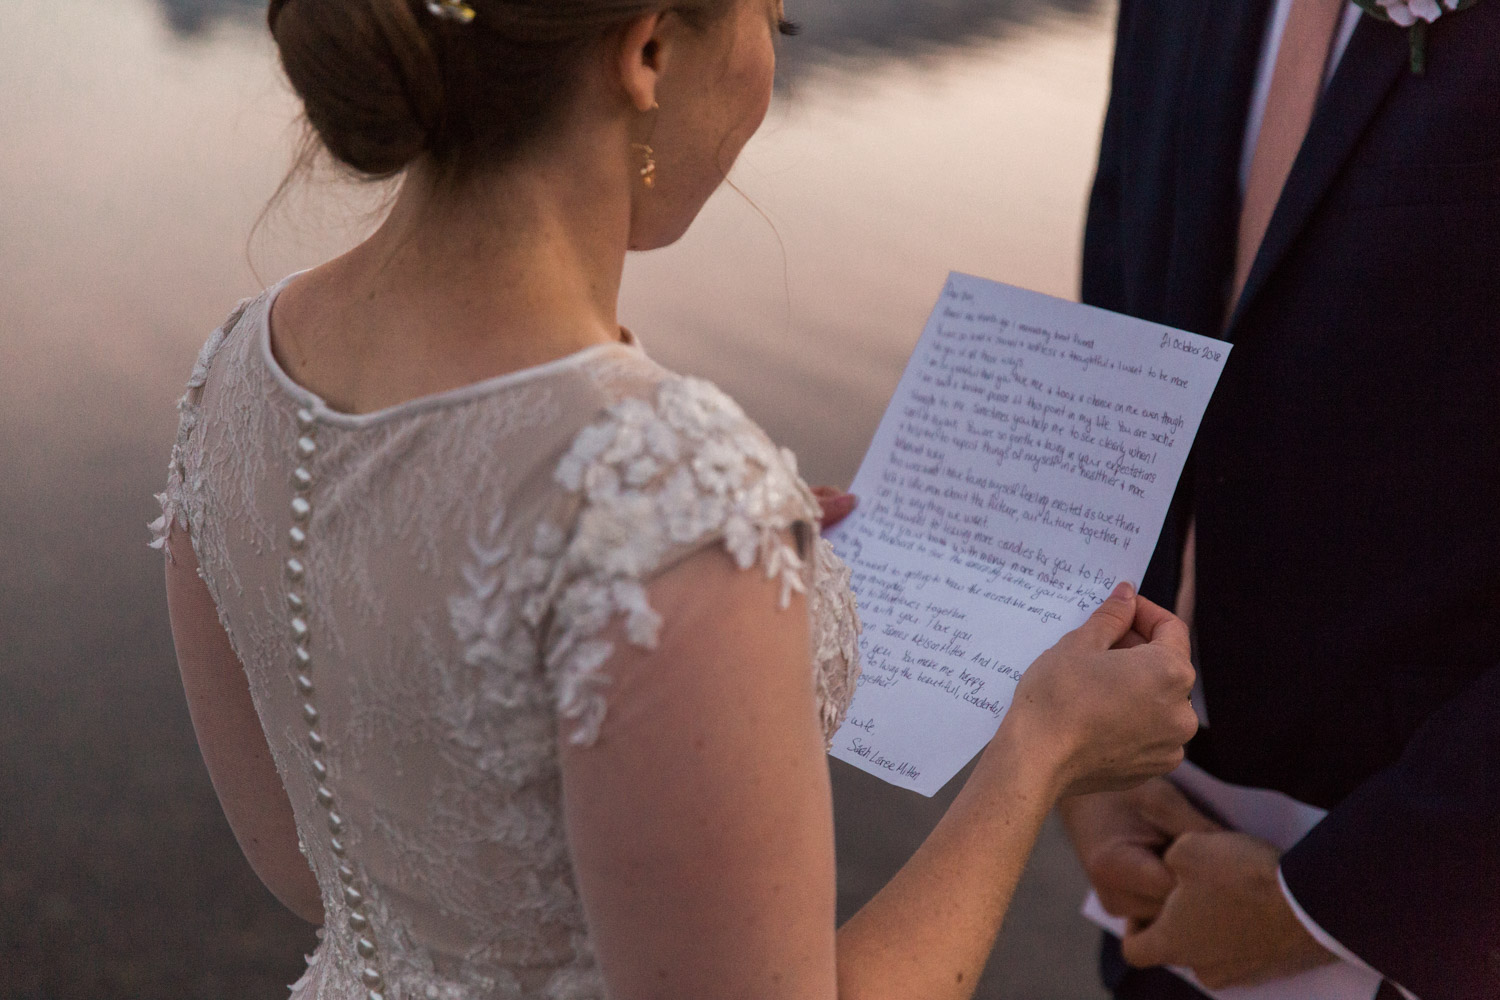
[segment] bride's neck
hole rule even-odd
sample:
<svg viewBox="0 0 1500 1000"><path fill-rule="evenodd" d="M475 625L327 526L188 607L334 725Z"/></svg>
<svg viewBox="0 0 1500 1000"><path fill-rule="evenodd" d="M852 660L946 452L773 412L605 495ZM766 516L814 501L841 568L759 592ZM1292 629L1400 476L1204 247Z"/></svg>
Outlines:
<svg viewBox="0 0 1500 1000"><path fill-rule="evenodd" d="M275 304L272 349L292 377L336 407L352 412L366 412L539 364L621 337L615 309L630 230L631 194L627 169L577 156L570 159L534 160L455 189L437 183L420 167L409 173L384 224L361 245L292 283Z"/></svg>
<svg viewBox="0 0 1500 1000"><path fill-rule="evenodd" d="M458 335L464 339L518 338L566 349L618 338L617 301L630 227L629 191L602 170L590 171L586 159L560 163L556 155L532 159L450 190L419 166L409 174L384 225L352 255L350 263L365 275L369 292L389 300L398 297L421 303L423 313L435 321L427 331L431 336Z"/></svg>

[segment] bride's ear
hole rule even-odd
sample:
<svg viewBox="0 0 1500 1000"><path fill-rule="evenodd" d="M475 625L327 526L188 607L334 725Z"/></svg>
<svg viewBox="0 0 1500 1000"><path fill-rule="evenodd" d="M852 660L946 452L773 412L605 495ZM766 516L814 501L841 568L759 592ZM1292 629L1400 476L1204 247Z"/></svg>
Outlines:
<svg viewBox="0 0 1500 1000"><path fill-rule="evenodd" d="M672 42L671 35L672 20L666 11L657 11L636 18L628 23L618 36L617 68L621 85L627 97L636 110L643 113L656 106L658 86L667 63Z"/></svg>

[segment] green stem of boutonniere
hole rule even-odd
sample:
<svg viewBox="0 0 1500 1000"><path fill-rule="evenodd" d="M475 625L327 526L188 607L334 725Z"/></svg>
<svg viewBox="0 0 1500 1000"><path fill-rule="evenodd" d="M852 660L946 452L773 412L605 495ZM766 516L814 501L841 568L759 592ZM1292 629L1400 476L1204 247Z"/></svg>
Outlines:
<svg viewBox="0 0 1500 1000"><path fill-rule="evenodd" d="M1408 32L1410 44L1410 67L1413 75L1425 75L1428 63L1428 42L1431 24L1424 18L1418 17L1410 10L1411 0L1352 0L1358 7L1371 17L1390 24L1409 23ZM1433 17L1454 15L1476 5L1480 0L1438 0L1441 10ZM1398 23L1388 8L1407 8Z"/></svg>
<svg viewBox="0 0 1500 1000"><path fill-rule="evenodd" d="M1425 75L1427 64L1427 46L1429 31L1429 23L1423 20L1418 20L1408 31L1410 39L1410 62L1412 74L1420 76Z"/></svg>

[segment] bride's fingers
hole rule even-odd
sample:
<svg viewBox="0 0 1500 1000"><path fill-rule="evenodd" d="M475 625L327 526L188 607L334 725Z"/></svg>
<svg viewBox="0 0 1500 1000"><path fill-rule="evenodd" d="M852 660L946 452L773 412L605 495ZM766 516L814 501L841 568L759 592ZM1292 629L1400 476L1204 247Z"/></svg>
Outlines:
<svg viewBox="0 0 1500 1000"><path fill-rule="evenodd" d="M825 530L835 525L847 517L857 505L857 499L854 495L833 487L820 486L814 487L812 491L821 509L821 528Z"/></svg>
<svg viewBox="0 0 1500 1000"><path fill-rule="evenodd" d="M1189 656L1190 644L1188 629L1181 619L1160 606L1144 598L1139 598L1137 604L1133 630L1151 642L1163 644L1184 656Z"/></svg>

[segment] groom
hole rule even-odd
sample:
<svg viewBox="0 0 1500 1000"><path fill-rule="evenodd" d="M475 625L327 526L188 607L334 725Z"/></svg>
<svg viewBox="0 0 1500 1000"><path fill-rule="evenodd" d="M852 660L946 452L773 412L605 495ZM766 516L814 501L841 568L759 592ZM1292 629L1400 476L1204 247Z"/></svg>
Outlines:
<svg viewBox="0 0 1500 1000"><path fill-rule="evenodd" d="M1235 343L1142 591L1193 618L1207 725L1188 751L1193 762L1231 784L1271 788L1331 812L1285 855L1246 835L1220 830L1166 780L1130 793L1083 797L1064 808L1071 836L1105 907L1132 921L1124 942L1105 940L1104 975L1118 997L1169 1000L1201 995L1158 965L1189 966L1209 988L1278 978L1338 957L1374 968L1384 978L1379 997L1460 1000L1500 997L1500 0L1483 0L1456 12L1439 0L1389 0L1396 16L1441 14L1426 32L1426 73L1414 73L1409 33L1339 0L1121 0L1112 93L1085 238L1084 301Z"/></svg>

